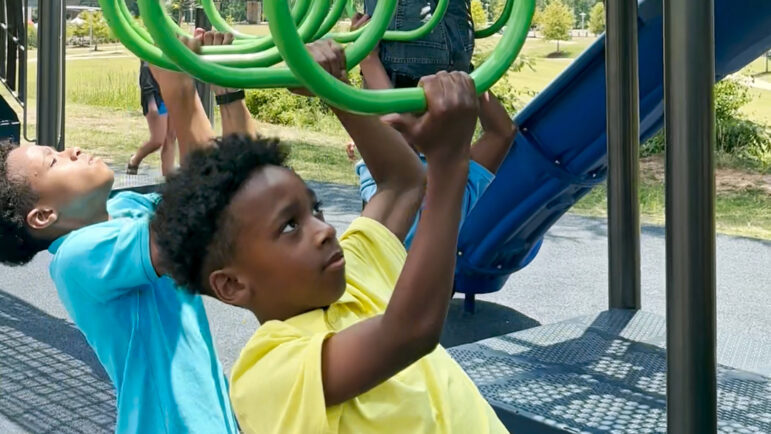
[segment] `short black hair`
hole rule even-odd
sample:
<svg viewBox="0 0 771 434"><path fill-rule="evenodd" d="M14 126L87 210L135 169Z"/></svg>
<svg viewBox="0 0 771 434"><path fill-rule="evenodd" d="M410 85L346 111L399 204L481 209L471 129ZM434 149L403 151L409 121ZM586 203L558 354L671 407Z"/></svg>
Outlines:
<svg viewBox="0 0 771 434"><path fill-rule="evenodd" d="M243 135L235 135L216 140L212 147L191 152L178 173L170 177L162 190L162 199L151 223L154 239L160 251L162 268L180 285L192 292L213 295L209 287L208 274L213 270L223 266L231 257L235 232L232 220L226 211L231 200L255 171L268 166L285 167L287 152L277 139L253 138Z"/></svg>
<svg viewBox="0 0 771 434"><path fill-rule="evenodd" d="M38 197L24 177L10 175L7 164L9 155L18 145L7 141L1 141L0 146L0 263L7 265L23 265L31 261L37 253L47 248L50 242L35 238L31 233L26 222L26 216L35 207Z"/></svg>

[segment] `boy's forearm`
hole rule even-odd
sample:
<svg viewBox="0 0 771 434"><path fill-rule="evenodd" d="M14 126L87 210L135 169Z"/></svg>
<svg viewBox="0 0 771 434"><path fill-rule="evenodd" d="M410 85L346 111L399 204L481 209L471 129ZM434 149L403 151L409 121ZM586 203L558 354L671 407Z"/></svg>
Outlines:
<svg viewBox="0 0 771 434"><path fill-rule="evenodd" d="M378 117L357 115L336 109L332 109L355 143L375 182L380 187L396 187L413 188L417 184L422 184L424 179L423 165L417 155L409 146L402 135L396 130L382 122Z"/></svg>
<svg viewBox="0 0 771 434"><path fill-rule="evenodd" d="M479 117L483 130L483 134L474 144L471 149L471 159L495 174L508 153L515 136L517 129L506 110L493 94L489 93L481 98Z"/></svg>
<svg viewBox="0 0 771 434"><path fill-rule="evenodd" d="M211 140L215 135L196 90L192 86L188 88L173 89L167 90L162 89L164 100L169 112L171 124L176 133L181 155L194 149L211 146Z"/></svg>
<svg viewBox="0 0 771 434"><path fill-rule="evenodd" d="M485 133L493 134L497 137L513 139L516 129L508 113L505 108L500 102L492 93L488 92L488 96L482 98L479 108L479 116L481 125Z"/></svg>
<svg viewBox="0 0 771 434"><path fill-rule="evenodd" d="M220 109L222 125L222 135L227 136L233 134L245 134L253 137L257 136L256 124L254 121L243 100L239 100L226 104L219 105Z"/></svg>
<svg viewBox="0 0 771 434"><path fill-rule="evenodd" d="M384 319L399 330L406 328L413 329L406 334L415 333L428 345L435 345L444 323L453 286L453 272L456 262L457 236L461 215L461 207L468 171L468 160L457 159L446 164L433 164L429 159L427 191L420 221L404 267L385 314Z"/></svg>
<svg viewBox="0 0 771 434"><path fill-rule="evenodd" d="M360 67L365 86L368 89L388 89L392 88L392 84L385 69L377 56L370 55L365 60L361 62Z"/></svg>

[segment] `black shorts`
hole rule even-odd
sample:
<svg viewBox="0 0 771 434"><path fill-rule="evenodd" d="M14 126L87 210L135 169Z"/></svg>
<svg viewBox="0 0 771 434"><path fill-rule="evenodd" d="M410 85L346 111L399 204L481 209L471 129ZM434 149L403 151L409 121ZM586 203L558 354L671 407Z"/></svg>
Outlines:
<svg viewBox="0 0 771 434"><path fill-rule="evenodd" d="M157 107L160 111L162 104L163 106L163 101L160 94L154 92L152 93L141 93L141 102L143 113L146 116L149 110L149 102L151 98L154 98Z"/></svg>

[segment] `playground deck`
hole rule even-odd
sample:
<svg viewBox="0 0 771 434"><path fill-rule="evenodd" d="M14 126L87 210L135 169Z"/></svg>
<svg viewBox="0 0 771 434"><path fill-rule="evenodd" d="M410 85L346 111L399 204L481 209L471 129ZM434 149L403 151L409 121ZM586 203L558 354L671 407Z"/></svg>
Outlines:
<svg viewBox="0 0 771 434"><path fill-rule="evenodd" d="M601 313L575 319L570 318L600 310L607 304L607 240L603 221L567 215L549 231L539 257L527 268L511 278L501 292L480 297L475 316L463 312L461 299L454 300L442 340L493 404L505 412L504 419L520 423L515 432L528 432L521 427L530 420L549 421L531 431L542 433L545 425L568 432L661 432L665 360L663 350L663 231L659 228L642 228L643 275L656 277L643 279L643 313ZM111 384L78 329L69 320L48 277L49 254L42 254L24 268L0 267L0 433L76 432L107 433L114 431L115 403ZM718 236L718 363L752 372L720 368L722 432L769 432L771 385L757 374L771 376L771 318L767 314L771 276L767 271L771 242ZM218 353L228 372L242 347L258 325L250 313L206 299L206 305ZM325 215L340 233L358 214L360 208L354 187L311 183L325 205ZM609 419L594 414L619 416L610 430L602 431ZM648 415L638 430L635 426L641 414ZM126 179L139 184L141 176ZM742 412L746 418L737 420L735 413ZM581 416L589 409L593 417Z"/></svg>
<svg viewBox="0 0 771 434"><path fill-rule="evenodd" d="M474 381L510 430L519 433L581 432L642 433L666 432L666 381L665 322L663 317L648 312L612 310L538 327L453 348L449 351ZM771 380L759 374L718 366L718 433L771 433ZM766 348L744 348L747 357L767 357Z"/></svg>

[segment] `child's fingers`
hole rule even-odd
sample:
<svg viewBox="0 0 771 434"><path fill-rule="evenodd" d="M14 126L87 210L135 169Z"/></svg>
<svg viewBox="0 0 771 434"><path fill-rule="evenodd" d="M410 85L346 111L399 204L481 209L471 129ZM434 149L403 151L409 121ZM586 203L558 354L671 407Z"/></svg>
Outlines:
<svg viewBox="0 0 771 434"><path fill-rule="evenodd" d="M206 32L206 30L202 28L195 28L194 33L194 38L202 38L203 36Z"/></svg>
<svg viewBox="0 0 771 434"><path fill-rule="evenodd" d="M204 33L203 38L203 44L207 46L213 45L214 37L214 32L208 31Z"/></svg>
<svg viewBox="0 0 771 434"><path fill-rule="evenodd" d="M231 45L234 39L234 35L233 34L228 32L229 33L225 33L224 36L223 45Z"/></svg>
<svg viewBox="0 0 771 434"><path fill-rule="evenodd" d="M213 41L213 45L223 45L225 34L220 32L214 32Z"/></svg>

